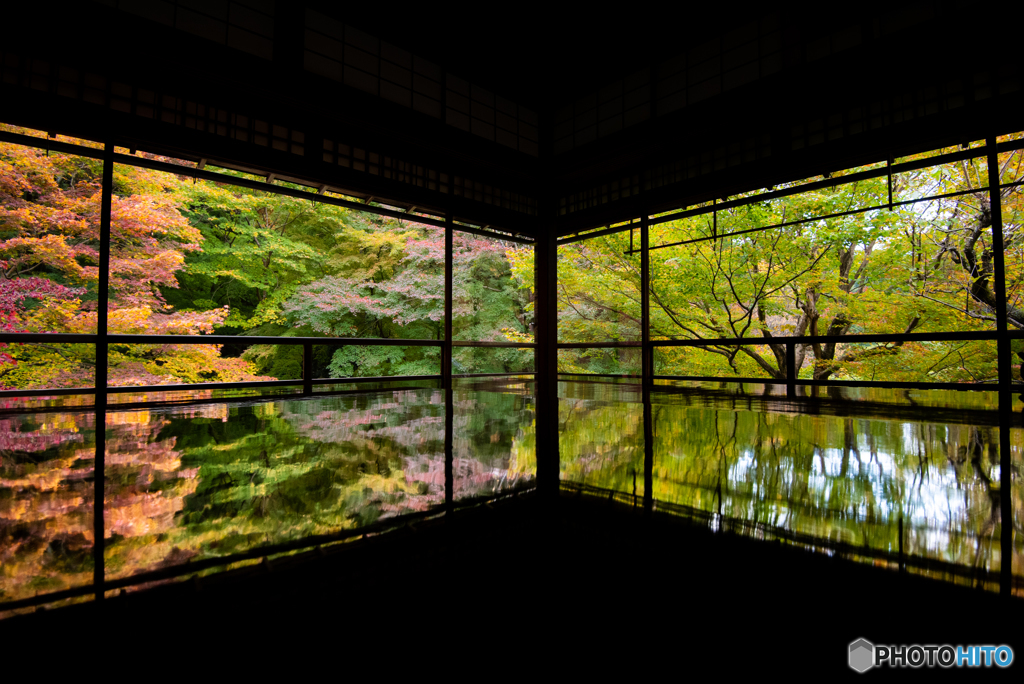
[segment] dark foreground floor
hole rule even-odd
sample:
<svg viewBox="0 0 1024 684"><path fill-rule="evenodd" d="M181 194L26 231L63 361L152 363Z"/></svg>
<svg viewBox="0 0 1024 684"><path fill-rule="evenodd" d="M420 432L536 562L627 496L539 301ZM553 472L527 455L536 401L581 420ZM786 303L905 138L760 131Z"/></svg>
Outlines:
<svg viewBox="0 0 1024 684"><path fill-rule="evenodd" d="M8 654L61 642L60 654L71 644L79 655L115 665L123 656L178 670L209 658L246 667L320 667L326 659L350 668L421 673L424 678L500 678L514 671L571 678L624 672L631 678L733 680L736 674L795 680L855 675L846 665L848 643L862 637L876 644L1008 644L1024 659L1024 603L778 545L696 529L661 514L646 519L640 511L591 499L561 499L554 506L526 496L464 511L320 553L310 553L259 566L62 609L44 611L0 621L0 641ZM869 671L861 677L1019 678L1024 664L1005 669Z"/></svg>

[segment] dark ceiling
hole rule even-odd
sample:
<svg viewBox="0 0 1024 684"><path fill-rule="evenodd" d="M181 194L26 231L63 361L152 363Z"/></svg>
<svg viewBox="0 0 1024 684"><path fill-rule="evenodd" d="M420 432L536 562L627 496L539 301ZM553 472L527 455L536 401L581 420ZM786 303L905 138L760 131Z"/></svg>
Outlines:
<svg viewBox="0 0 1024 684"><path fill-rule="evenodd" d="M742 24L756 21L771 12L779 13L779 7L763 3L732 2L680 3L673 5L646 3L625 5L613 10L596 11L596 7L565 3L520 3L510 7L497 4L470 10L459 8L441 11L438 5L425 3L404 5L400 11L384 3L353 4L315 1L306 4L440 64L453 73L541 111L684 51L695 44L705 42ZM819 6L810 17L792 7L790 20L830 23L863 19L845 12L836 16Z"/></svg>
<svg viewBox="0 0 1024 684"><path fill-rule="evenodd" d="M14 4L4 17L16 30L5 35L0 120L99 140L111 136L145 148L220 160L423 207L447 208L482 225L514 225L526 233L553 229L561 234L720 194L874 161L900 150L925 148L1024 127L1024 87L1018 50L1021 5L993 11L940 0L822 5L727 3L628 5L603 13L590 6L547 3L440 8L436 5L267 0L273 19L273 49L262 57L131 13L135 0L76 3L39 2ZM452 123L445 94L432 117L380 94L311 72L304 64L308 7L438 65L446 72L531 109L539 116L530 153ZM323 162L323 142L328 140L457 178L471 190L458 195ZM259 149L245 130L228 134L189 127L185 105L199 104L242 121L267 120L307 136L300 156ZM606 117L603 91L645 69L643 116L628 121L627 104ZM174 110L153 113L138 97L154 92ZM130 87L131 108L115 110L115 87ZM759 43L745 63L728 65L728 54ZM160 0L202 10L219 0ZM100 79L102 94L87 100L88 79ZM728 83L729 74L754 67L754 77ZM679 55L691 60L682 71L669 69ZM600 131L602 124L622 120L616 128ZM718 71L697 77L712 62ZM740 38L752 26L755 39Z"/></svg>

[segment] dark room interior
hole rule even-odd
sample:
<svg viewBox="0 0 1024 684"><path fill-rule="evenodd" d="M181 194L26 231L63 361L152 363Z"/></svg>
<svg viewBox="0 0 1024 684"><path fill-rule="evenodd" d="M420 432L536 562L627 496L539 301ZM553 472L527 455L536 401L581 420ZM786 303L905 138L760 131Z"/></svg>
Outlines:
<svg viewBox="0 0 1024 684"><path fill-rule="evenodd" d="M440 650L465 658L691 675L769 670L857 675L855 642L1011 646L1019 653L1024 602L1024 425L1024 83L1020 7L937 2L855 5L561 6L417 7L269 0L40 1L6 8L0 64L0 624L7 644L55 631L99 636L126 629L203 639L335 639L344 657ZM985 675L1011 676L1020 666L994 663ZM874 675L912 673L877 660ZM916 673L963 675L937 666Z"/></svg>

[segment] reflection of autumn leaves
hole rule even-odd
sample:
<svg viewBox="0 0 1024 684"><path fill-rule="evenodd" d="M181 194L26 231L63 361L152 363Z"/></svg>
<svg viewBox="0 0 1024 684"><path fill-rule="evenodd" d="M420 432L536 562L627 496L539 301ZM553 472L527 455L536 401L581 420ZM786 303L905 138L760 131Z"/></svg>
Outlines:
<svg viewBox="0 0 1024 684"><path fill-rule="evenodd" d="M87 498L91 510L91 490L85 489L86 496L77 491L84 488L77 488L74 493L68 492L65 486L62 490L61 485L91 477L92 469L82 470L72 468L76 461L92 459L94 452L90 449L77 451L71 456L38 464L33 471L22 470L18 477L0 478L0 487L18 492L34 491L39 493L32 497L19 497L0 500L0 519L23 522L48 521L60 515L79 510ZM87 530L83 528L75 531L87 531L91 535L91 522ZM58 525L65 531L71 528L66 525Z"/></svg>
<svg viewBox="0 0 1024 684"><path fill-rule="evenodd" d="M735 519L766 522L794 532L884 550L898 548L900 519L903 526L903 543L906 554L995 570L998 566L998 486L998 428L965 425L735 410L729 399L715 407L675 404L654 404L654 499L715 512ZM1021 443L1021 432L1015 429L1010 440L1015 447ZM1019 547L1012 562L1019 565L1024 557ZM1019 499L1019 485L1014 483L1014 501Z"/></svg>
<svg viewBox="0 0 1024 684"><path fill-rule="evenodd" d="M567 398L560 400L559 415L561 427L559 436L562 474L563 479L586 483L594 486L631 491L634 471L643 471L643 405L635 402L614 402L605 400L603 394L599 394L600 400Z"/></svg>
<svg viewBox="0 0 1024 684"><path fill-rule="evenodd" d="M525 455L533 450L532 411L524 401L525 388L512 386L513 392L462 391L454 393L453 440L453 492L456 499L473 497L515 488L520 482L532 479L534 473L533 460Z"/></svg>
<svg viewBox="0 0 1024 684"><path fill-rule="evenodd" d="M38 419L45 421L37 427L34 423L27 429L29 419L19 418L0 419L0 453L6 454L11 451L40 452L70 442L82 442L82 435L78 433L76 417L65 414L52 414Z"/></svg>
<svg viewBox="0 0 1024 684"><path fill-rule="evenodd" d="M48 414L40 426L27 416L0 420L0 492L8 492L0 498L0 595L7 600L90 582L92 575L91 549L93 542L93 468L95 434L92 414ZM198 468L183 469L172 439L160 441L156 436L167 421L153 420L148 412L126 412L107 415L107 477L104 518L106 535L126 538L163 532L174 527L174 514L183 508L185 497L194 492L198 482ZM149 491L152 482L174 480L155 491ZM54 450L58 457L40 461L35 459Z"/></svg>
<svg viewBox="0 0 1024 684"><path fill-rule="evenodd" d="M443 453L433 455L418 455L406 460L406 476L409 481L424 482L432 488L437 488L443 491L445 480L445 459Z"/></svg>
<svg viewBox="0 0 1024 684"><path fill-rule="evenodd" d="M344 488L362 492L363 505L375 506L385 515L424 510L444 500L444 454L439 448L444 444L444 425L443 406L437 401L431 401L418 392L393 392L389 399L376 400L368 407L337 411L333 406L312 416L293 415L299 433L316 441L345 445L345 451L337 455L358 454L363 463L372 463L376 472L364 472L355 484Z"/></svg>
<svg viewBox="0 0 1024 684"><path fill-rule="evenodd" d="M456 500L467 497L480 494L490 489L495 480L503 478L505 474L504 470L498 471L473 458L453 458L453 495ZM410 482L423 482L430 488L431 496L414 498L419 505L409 505L414 510L425 510L428 504L436 503L442 500L445 483L445 461L443 453L432 457L413 457L406 460L405 477Z"/></svg>
<svg viewBox="0 0 1024 684"><path fill-rule="evenodd" d="M456 499L483 493L494 480L499 479L504 475L504 470L500 470L487 466L480 461L472 458L455 458L453 462L453 492Z"/></svg>
<svg viewBox="0 0 1024 684"><path fill-rule="evenodd" d="M88 414L55 414L35 417L12 417L0 421L0 566L0 597L10 600L35 593L85 583L91 580L92 500L93 416Z"/></svg>
<svg viewBox="0 0 1024 684"><path fill-rule="evenodd" d="M115 425L115 439L108 438L106 463L108 479L105 501L104 522L106 535L126 537L160 533L174 528L174 515L183 508L185 497L194 492L198 484L199 468L181 469L180 452L175 449L175 438L156 440L161 428L168 424L167 420L154 419L148 411L109 413L107 421L108 428ZM154 481L176 480L172 487L163 487L156 491L148 491Z"/></svg>
<svg viewBox="0 0 1024 684"><path fill-rule="evenodd" d="M305 402L272 402L252 407L252 432L217 428L184 449L180 431L192 421L217 426L238 418L236 405L214 404L159 411L109 410L106 423L105 570L108 578L124 577L200 557L227 555L255 546L365 525L379 519L432 508L444 502L445 478L443 392L408 390L355 399L334 397ZM91 582L92 514L92 461L95 438L92 414L67 413L37 418L17 417L0 423L3 452L0 470L0 495L0 597L9 599ZM455 493L458 498L500 490L520 478L508 472L509 426L480 430L466 422L468 415L490 413L491 404L460 401L456 420Z"/></svg>
<svg viewBox="0 0 1024 684"><path fill-rule="evenodd" d="M443 501L445 477L443 394L435 391L429 397L420 392L394 392L389 400L381 399L364 408L354 408L347 411L326 410L303 420L297 426L300 432L318 441L344 444L367 461L378 463L399 460L402 466L385 476L365 474L359 479L358 488L373 490L364 503L376 506L386 515L426 509ZM456 401L454 423L453 493L456 499L477 495L502 488L519 477L508 473L507 459L488 459L476 452L471 437L470 415L488 408L473 399ZM487 435L488 444L497 444L499 432L492 432Z"/></svg>
<svg viewBox="0 0 1024 684"><path fill-rule="evenodd" d="M180 402L196 400L207 400L215 398L213 389L192 389L177 391L148 390L141 386L138 392L113 394L108 396L108 404L129 405L142 402ZM181 417L192 417L215 418L226 422L229 412L226 404L209 404L180 409L176 416ZM253 390L237 390L243 397L245 392L253 392Z"/></svg>

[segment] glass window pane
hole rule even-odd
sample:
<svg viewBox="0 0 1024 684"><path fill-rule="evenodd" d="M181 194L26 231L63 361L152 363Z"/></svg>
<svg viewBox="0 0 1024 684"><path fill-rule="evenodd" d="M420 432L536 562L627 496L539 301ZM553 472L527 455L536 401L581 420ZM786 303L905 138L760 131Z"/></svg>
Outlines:
<svg viewBox="0 0 1024 684"><path fill-rule="evenodd" d="M220 359L237 359L236 363L240 365L245 362L247 371L265 379L288 380L298 380L302 379L303 357L303 346L299 344L281 345L255 344L249 345L244 343L245 336L240 336L239 343L222 345L220 351Z"/></svg>
<svg viewBox="0 0 1024 684"><path fill-rule="evenodd" d="M222 353L222 345L186 344L148 344L110 343L108 358L108 386L146 386L209 383L248 382L293 378L279 378L258 375L257 366L244 355L229 356Z"/></svg>
<svg viewBox="0 0 1024 684"><path fill-rule="evenodd" d="M462 341L533 342L533 322L532 289L534 285L533 247L454 231L453 238L453 339Z"/></svg>
<svg viewBox="0 0 1024 684"><path fill-rule="evenodd" d="M0 342L0 391L49 389L92 388L95 384L95 345L91 344Z"/></svg>
<svg viewBox="0 0 1024 684"><path fill-rule="evenodd" d="M453 374L534 372L534 351L531 347L525 349L505 347L453 347Z"/></svg>
<svg viewBox="0 0 1024 684"><path fill-rule="evenodd" d="M653 340L799 336L991 331L995 330L995 295L992 287L991 230L982 213L983 192L953 198L929 200L889 210L875 210L843 217L809 221L799 225L657 249L651 252L651 334ZM832 343L797 346L798 378L828 379L845 367L850 379L874 374L861 368L868 359L881 364L885 355L901 377L935 375L927 345L872 345L860 351ZM685 371L686 366L720 368L709 375L786 378L784 345L774 342L732 354L735 348L709 348L705 351L661 348L655 363L665 364L660 374L699 375ZM694 218L657 226L662 245L694 238L707 228ZM802 195L787 198L772 209L778 217L799 215L801 202L819 201ZM970 352L964 378L989 376L984 356ZM738 364L749 363L750 368L742 372Z"/></svg>
<svg viewBox="0 0 1024 684"><path fill-rule="evenodd" d="M7 332L95 333L102 174L102 161L0 141L0 328Z"/></svg>
<svg viewBox="0 0 1024 684"><path fill-rule="evenodd" d="M998 379L996 341L968 341L915 342L879 344L837 344L836 359L832 365L830 379L838 381L851 380L903 382L997 383ZM802 377L811 374L802 370Z"/></svg>
<svg viewBox="0 0 1024 684"><path fill-rule="evenodd" d="M665 375L701 377L784 378L786 374L778 372L780 365L784 370L785 345L708 345L697 347L655 347L653 360L655 375ZM783 357L781 364L774 354L781 353Z"/></svg>
<svg viewBox="0 0 1024 684"><path fill-rule="evenodd" d="M1019 148L1003 151L998 154L998 160L1000 172L1000 184L1005 185L1019 182L1024 179L1024 131L999 137L999 143L1007 143L1012 148Z"/></svg>
<svg viewBox="0 0 1024 684"><path fill-rule="evenodd" d="M432 346L369 346L317 344L313 346L313 371L315 379L332 378L381 377L435 375L440 374L441 362L441 348Z"/></svg>
<svg viewBox="0 0 1024 684"><path fill-rule="evenodd" d="M339 216L330 222L331 241L321 264L303 274L293 294L284 301L281 310L287 321L305 334L347 337L418 339L442 340L444 335L444 230L433 226L386 218L330 207Z"/></svg>
<svg viewBox="0 0 1024 684"><path fill-rule="evenodd" d="M621 347L613 348L562 349L557 350L558 358L558 373L564 373L626 375L640 375L642 355L640 347Z"/></svg>
<svg viewBox="0 0 1024 684"><path fill-rule="evenodd" d="M968 341L922 341L879 343L835 343L829 362L818 359L813 345L795 345L796 379L827 379L834 381L973 383L997 383L996 342L983 340ZM698 347L656 347L654 353L654 375L698 377L786 379L785 344L760 345L702 345Z"/></svg>
<svg viewBox="0 0 1024 684"><path fill-rule="evenodd" d="M238 345L122 344L111 346L111 385L137 385L301 379L302 348L294 345L246 345L244 336L326 336L440 339L443 334L444 230L265 191L187 177L187 168L179 175L119 164L115 166L110 273L110 332L126 334L199 334L240 335ZM226 172L225 179L244 174Z"/></svg>
<svg viewBox="0 0 1024 684"><path fill-rule="evenodd" d="M138 388L138 391L115 392L107 394L107 405L127 406L145 403L175 404L237 398L256 398L295 395L300 395L304 392L300 383L292 386L276 387L229 388L202 388L182 390L161 390L159 385Z"/></svg>
<svg viewBox="0 0 1024 684"><path fill-rule="evenodd" d="M1005 185L1000 192L1000 199L1003 235L1005 282L1009 329L1024 329L1024 238L1024 185L1010 185L1024 180L1024 150L1014 150L1000 153L999 158L1001 182ZM1024 132L1004 137L1021 145L1024 138ZM1024 351L1019 341L1015 341L1015 352ZM1015 371L1014 376L1015 382L1021 382L1021 376ZM1017 359L1024 359L1023 355Z"/></svg>
<svg viewBox="0 0 1024 684"><path fill-rule="evenodd" d="M630 254L630 230L559 246L557 266L558 308L558 342L636 341L641 339L641 310L639 232L633 230L636 253Z"/></svg>
<svg viewBox="0 0 1024 684"><path fill-rule="evenodd" d="M893 201L897 202L930 197L938 195L969 190L985 190L988 186L988 173L987 158L982 148L980 156L949 162L914 170L893 173Z"/></svg>
<svg viewBox="0 0 1024 684"><path fill-rule="evenodd" d="M771 404L771 400L785 400L789 408L814 406L813 410L821 414L846 416L857 415L871 417L882 413L888 416L906 415L917 420L923 412L935 420L948 419L952 422L971 422L982 423L992 420L998 408L998 394L993 385L991 390L963 390L908 388L868 387L839 383L824 385L796 385L794 396L789 396L785 383L740 382L724 378L720 380L655 379L654 384L659 391L659 397L661 402L700 405L704 398L728 400L732 408L741 404L748 410L763 410L779 408L779 404ZM1018 401L1015 410L1020 411L1022 404Z"/></svg>
<svg viewBox="0 0 1024 684"><path fill-rule="evenodd" d="M872 310L875 320L886 317L890 300L899 307L899 313L889 316L897 329L904 324L914 332L945 331L995 330L995 294L992 285L992 236L988 212L988 192L984 191L947 199L932 200L898 208L888 230L874 244L873 265L868 265L867 277L873 279L865 313Z"/></svg>
<svg viewBox="0 0 1024 684"><path fill-rule="evenodd" d="M422 378L413 380L355 380L348 382L339 381L325 382L321 379L319 384L314 384L312 388L314 393L334 393L343 392L347 393L397 389L442 389L442 378Z"/></svg>

